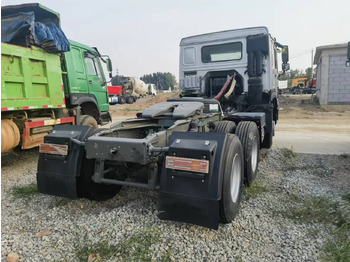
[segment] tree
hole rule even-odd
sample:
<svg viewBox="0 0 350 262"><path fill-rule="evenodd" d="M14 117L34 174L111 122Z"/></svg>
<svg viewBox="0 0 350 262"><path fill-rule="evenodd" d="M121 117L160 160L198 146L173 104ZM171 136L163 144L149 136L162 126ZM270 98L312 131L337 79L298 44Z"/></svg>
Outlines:
<svg viewBox="0 0 350 262"><path fill-rule="evenodd" d="M113 76L113 79L112 77L111 82L112 86L118 86L122 84L122 79L125 77L122 75L115 75L117 76Z"/></svg>
<svg viewBox="0 0 350 262"><path fill-rule="evenodd" d="M168 72L162 73L163 72L158 72L156 73L148 74L141 76L143 77L139 78L147 84L155 84L159 90L168 90L170 86L171 89L173 89L176 84L176 79L174 75Z"/></svg>

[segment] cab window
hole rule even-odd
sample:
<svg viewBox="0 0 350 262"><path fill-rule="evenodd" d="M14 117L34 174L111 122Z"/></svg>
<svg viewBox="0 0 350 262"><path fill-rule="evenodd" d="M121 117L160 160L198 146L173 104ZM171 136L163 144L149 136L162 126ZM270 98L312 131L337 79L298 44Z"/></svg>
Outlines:
<svg viewBox="0 0 350 262"><path fill-rule="evenodd" d="M97 76L97 72L96 69L95 64L92 58L88 57L85 57L85 61L87 72L89 75L93 76Z"/></svg>

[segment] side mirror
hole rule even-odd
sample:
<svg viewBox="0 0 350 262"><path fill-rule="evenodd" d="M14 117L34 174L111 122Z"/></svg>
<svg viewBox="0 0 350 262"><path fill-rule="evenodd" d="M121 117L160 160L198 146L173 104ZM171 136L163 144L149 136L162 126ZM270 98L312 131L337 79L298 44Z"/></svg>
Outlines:
<svg viewBox="0 0 350 262"><path fill-rule="evenodd" d="M284 46L282 49L282 60L283 64L287 64L289 60L289 52L288 47L289 46L285 45Z"/></svg>
<svg viewBox="0 0 350 262"><path fill-rule="evenodd" d="M110 72L112 72L112 63L110 59L108 57L106 60L107 70Z"/></svg>
<svg viewBox="0 0 350 262"><path fill-rule="evenodd" d="M290 70L290 64L288 63L284 63L283 62L282 67L283 72Z"/></svg>

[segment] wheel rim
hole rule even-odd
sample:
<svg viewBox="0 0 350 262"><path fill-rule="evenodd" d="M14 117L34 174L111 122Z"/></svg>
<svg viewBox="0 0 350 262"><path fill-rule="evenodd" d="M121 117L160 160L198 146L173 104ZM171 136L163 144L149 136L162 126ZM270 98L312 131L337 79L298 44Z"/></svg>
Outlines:
<svg viewBox="0 0 350 262"><path fill-rule="evenodd" d="M240 155L236 154L234 157L233 162L233 166L231 170L231 198L233 203L236 203L239 196L241 177L241 159Z"/></svg>
<svg viewBox="0 0 350 262"><path fill-rule="evenodd" d="M251 165L253 173L255 173L257 167L258 157L258 145L256 137L255 136L255 140L252 146L252 152L251 161Z"/></svg>

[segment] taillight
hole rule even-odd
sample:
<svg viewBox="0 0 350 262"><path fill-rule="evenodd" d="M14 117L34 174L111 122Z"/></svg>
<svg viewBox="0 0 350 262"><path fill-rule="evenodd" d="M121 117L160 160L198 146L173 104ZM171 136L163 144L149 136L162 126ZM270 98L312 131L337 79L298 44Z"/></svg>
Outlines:
<svg viewBox="0 0 350 262"><path fill-rule="evenodd" d="M209 161L207 160L203 160L188 158L175 157L171 156L167 156L166 159L166 168L171 169L187 171L193 172L204 173L209 173Z"/></svg>
<svg viewBox="0 0 350 262"><path fill-rule="evenodd" d="M66 145L52 144L46 143L42 143L44 144L40 144L39 151L39 153L43 153L59 155L67 155L68 153L68 146Z"/></svg>

